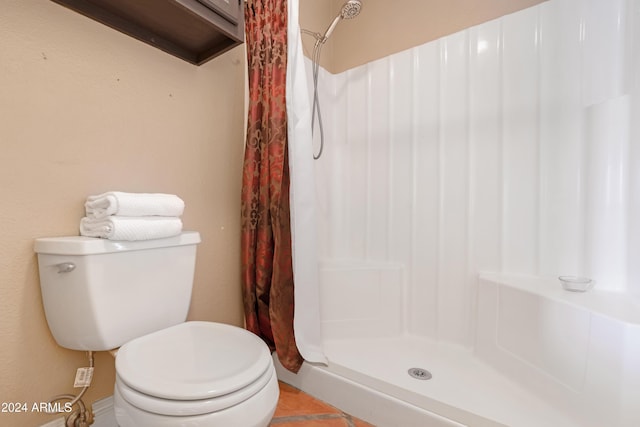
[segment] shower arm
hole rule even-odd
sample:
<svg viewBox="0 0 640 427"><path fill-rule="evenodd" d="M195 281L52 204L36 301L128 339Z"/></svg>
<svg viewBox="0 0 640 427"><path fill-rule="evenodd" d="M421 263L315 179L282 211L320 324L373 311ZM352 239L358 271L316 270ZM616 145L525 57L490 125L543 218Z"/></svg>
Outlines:
<svg viewBox="0 0 640 427"><path fill-rule="evenodd" d="M316 46L321 44L323 45L328 39L328 37L318 32L314 32L309 30L304 29L300 29L301 33L309 35L313 37L316 41Z"/></svg>
<svg viewBox="0 0 640 427"><path fill-rule="evenodd" d="M341 14L337 15L327 28L323 34L316 32L308 31L310 30L301 29L302 33L310 35L314 37L318 43L323 44L327 41L329 37L335 29L339 22L345 18Z"/></svg>
<svg viewBox="0 0 640 427"><path fill-rule="evenodd" d="M299 30L304 34L310 35L316 39L316 41L322 40L322 34L308 30L304 29Z"/></svg>

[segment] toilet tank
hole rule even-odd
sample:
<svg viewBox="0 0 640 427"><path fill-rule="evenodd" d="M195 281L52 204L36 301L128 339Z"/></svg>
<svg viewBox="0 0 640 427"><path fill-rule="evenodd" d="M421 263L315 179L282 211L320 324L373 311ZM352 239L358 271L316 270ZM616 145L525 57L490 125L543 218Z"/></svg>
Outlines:
<svg viewBox="0 0 640 427"><path fill-rule="evenodd" d="M76 236L35 239L35 245L38 261L43 304L48 325L55 339L60 346L71 349L100 351L116 348L135 338L185 321L189 310L195 265L196 246L201 240L198 232L184 232L177 236L161 239L128 242Z"/></svg>

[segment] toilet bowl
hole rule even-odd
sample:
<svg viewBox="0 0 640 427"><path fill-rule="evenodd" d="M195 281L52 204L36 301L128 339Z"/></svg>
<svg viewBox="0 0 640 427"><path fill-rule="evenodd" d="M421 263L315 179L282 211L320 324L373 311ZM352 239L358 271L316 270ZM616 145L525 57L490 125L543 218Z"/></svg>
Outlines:
<svg viewBox="0 0 640 427"><path fill-rule="evenodd" d="M107 351L120 347L115 359L116 379L114 390L114 405L116 420L120 427L267 427L275 410L280 392L268 346L255 335L241 328L219 323L197 321L185 322L190 304L195 265L196 245L201 241L198 232L184 232L178 236L163 239L129 242L75 236L36 239L42 298L48 325L57 343L63 347L75 350Z"/></svg>
<svg viewBox="0 0 640 427"><path fill-rule="evenodd" d="M114 406L119 427L185 426L198 427L228 426L249 427L263 427L268 425L275 409L279 393L274 367L268 349L261 340L249 332L233 326L208 322L187 322L133 340L122 347L116 357L116 382L114 394Z"/></svg>

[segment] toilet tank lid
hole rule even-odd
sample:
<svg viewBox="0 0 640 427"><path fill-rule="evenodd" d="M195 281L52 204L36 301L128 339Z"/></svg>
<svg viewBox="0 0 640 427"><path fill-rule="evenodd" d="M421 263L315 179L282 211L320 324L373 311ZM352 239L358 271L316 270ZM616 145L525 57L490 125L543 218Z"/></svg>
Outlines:
<svg viewBox="0 0 640 427"><path fill-rule="evenodd" d="M79 236L55 237L39 238L35 240L34 251L39 254L68 255L84 255L99 254L141 250L198 244L201 240L198 232L190 231L184 231L179 235L167 238L136 241L117 241L98 238Z"/></svg>

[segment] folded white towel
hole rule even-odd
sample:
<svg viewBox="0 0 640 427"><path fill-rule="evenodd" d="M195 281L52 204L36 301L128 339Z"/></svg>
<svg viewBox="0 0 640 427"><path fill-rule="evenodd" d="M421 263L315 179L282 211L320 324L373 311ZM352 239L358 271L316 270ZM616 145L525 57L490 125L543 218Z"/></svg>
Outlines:
<svg viewBox="0 0 640 427"><path fill-rule="evenodd" d="M158 216L177 217L182 215L185 207L184 201L175 195L158 193L136 193L114 192L108 192L98 195L89 196L85 204L86 217L95 219L104 218L111 215L128 216L136 217L141 216Z"/></svg>
<svg viewBox="0 0 640 427"><path fill-rule="evenodd" d="M154 239L168 237L177 235L181 233L183 224L179 217L134 217L111 216L101 219L82 218L80 222L80 232L81 236L106 238L112 240L125 240L130 241Z"/></svg>

